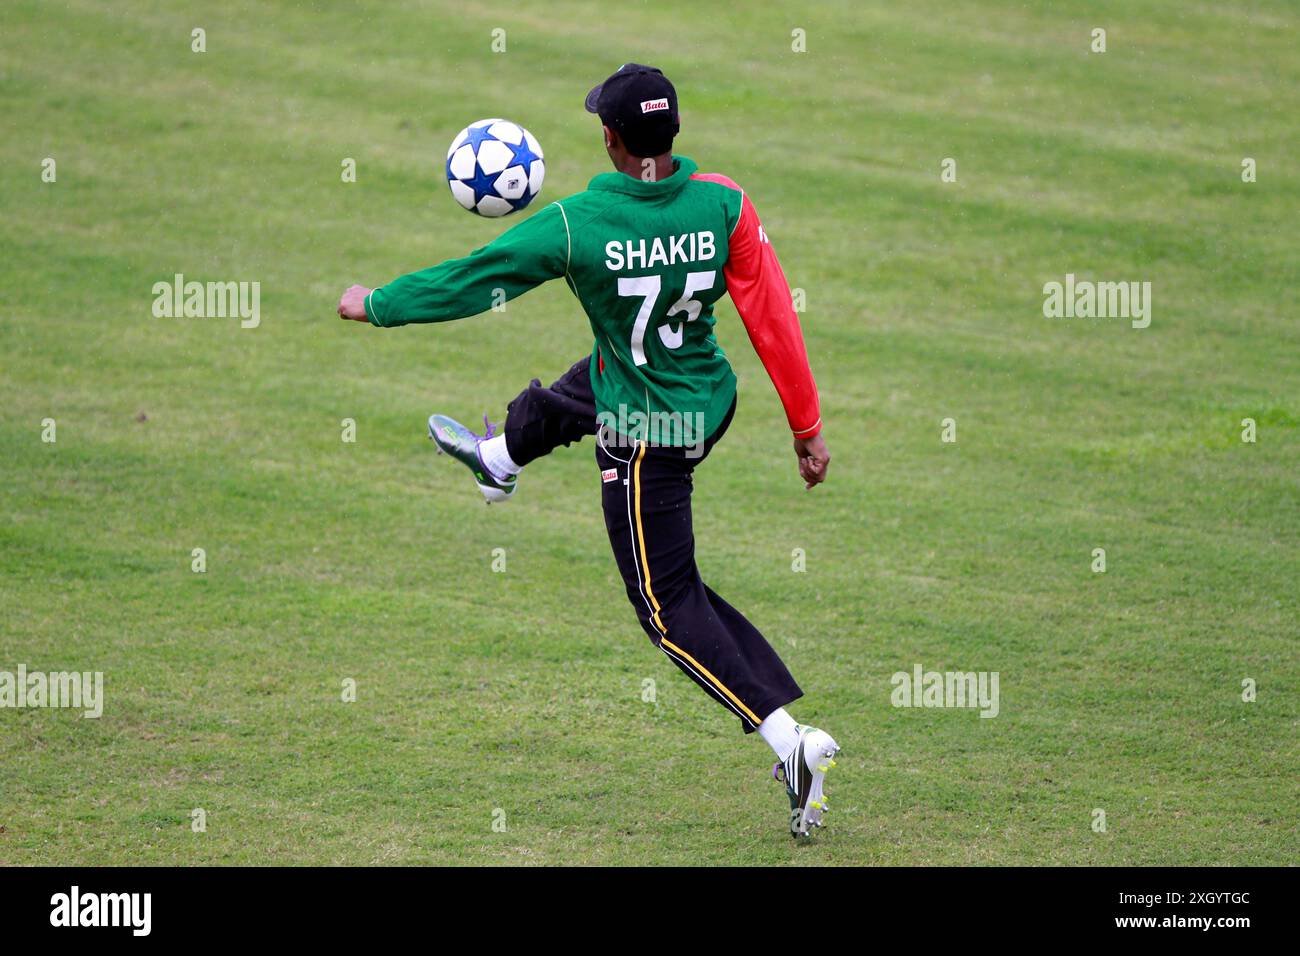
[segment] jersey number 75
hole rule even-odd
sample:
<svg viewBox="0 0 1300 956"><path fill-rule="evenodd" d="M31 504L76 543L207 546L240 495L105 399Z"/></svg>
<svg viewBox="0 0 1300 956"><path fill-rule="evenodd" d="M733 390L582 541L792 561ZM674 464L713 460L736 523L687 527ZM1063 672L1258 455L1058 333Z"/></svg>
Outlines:
<svg viewBox="0 0 1300 956"><path fill-rule="evenodd" d="M639 366L647 364L644 348L645 334L661 292L662 282L659 274L635 277L621 277L617 279L619 296L644 298L633 326L630 344L631 352L635 365ZM716 279L716 270L687 272L684 293L664 314L667 319L686 311L686 321L696 321L704 305L693 297L696 293L712 289ZM679 321L675 328L671 322L665 322L657 327L660 340L667 349L675 349L681 346L683 339L684 323Z"/></svg>

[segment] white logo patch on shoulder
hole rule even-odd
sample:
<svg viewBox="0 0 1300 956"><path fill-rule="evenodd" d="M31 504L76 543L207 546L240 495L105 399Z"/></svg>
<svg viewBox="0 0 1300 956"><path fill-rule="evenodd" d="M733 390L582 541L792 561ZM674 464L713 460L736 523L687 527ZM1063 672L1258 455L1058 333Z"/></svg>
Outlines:
<svg viewBox="0 0 1300 956"><path fill-rule="evenodd" d="M601 477L603 484L618 480L618 471L614 468L602 470Z"/></svg>

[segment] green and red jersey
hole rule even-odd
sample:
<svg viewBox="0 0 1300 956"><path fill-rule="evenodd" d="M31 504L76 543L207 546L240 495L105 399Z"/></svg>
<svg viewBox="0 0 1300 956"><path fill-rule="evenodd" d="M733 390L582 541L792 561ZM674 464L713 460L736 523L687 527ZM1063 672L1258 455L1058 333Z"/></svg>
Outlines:
<svg viewBox="0 0 1300 956"><path fill-rule="evenodd" d="M786 279L750 200L734 182L721 175L699 173L693 160L675 155L673 175L652 183L616 171L594 177L586 191L550 204L470 255L397 278L367 295L364 307L372 324L383 327L451 320L481 313L548 280L563 277L588 316L594 337L591 378L598 414L621 421L629 412L686 417L702 423L703 433L680 443L708 438L722 422L736 395L736 378L714 334L713 303L729 292L759 357L775 385L795 437L810 438L820 430L819 399Z"/></svg>

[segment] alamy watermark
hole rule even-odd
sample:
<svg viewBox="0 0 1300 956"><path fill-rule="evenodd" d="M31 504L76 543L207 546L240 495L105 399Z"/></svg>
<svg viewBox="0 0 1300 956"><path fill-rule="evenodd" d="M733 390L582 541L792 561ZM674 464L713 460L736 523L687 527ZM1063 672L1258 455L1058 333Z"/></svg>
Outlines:
<svg viewBox="0 0 1300 956"><path fill-rule="evenodd" d="M903 671L895 672L891 678L891 704L896 707L954 708L980 708L980 718L994 718L1000 712L999 693L1000 672L949 672L925 671L918 662L910 673Z"/></svg>
<svg viewBox="0 0 1300 956"><path fill-rule="evenodd" d="M152 894L147 892L99 893L81 891L78 885L72 885L69 892L53 894L50 899L51 910L49 922L52 927L128 927L136 937L148 936L151 931Z"/></svg>
<svg viewBox="0 0 1300 956"><path fill-rule="evenodd" d="M238 317L242 328L256 328L260 323L260 281L210 281L205 283L197 281L186 281L182 273L176 273L171 282L161 281L154 283L152 289L153 297L152 314L158 318L215 318Z"/></svg>
<svg viewBox="0 0 1300 956"><path fill-rule="evenodd" d="M1064 283L1053 281L1044 284L1042 291L1044 296L1043 315L1049 318L1128 318L1135 329L1145 329L1151 324L1151 281L1094 282L1090 280L1076 280L1074 273L1067 273Z"/></svg>
<svg viewBox="0 0 1300 956"><path fill-rule="evenodd" d="M598 438L605 448L631 448L640 443L660 447L682 447L687 458L703 457L706 438L705 415L701 412L689 412L644 411L619 404L617 411L601 411L596 415Z"/></svg>
<svg viewBox="0 0 1300 956"><path fill-rule="evenodd" d="M28 672L26 664L19 664L16 672L0 671L0 708L70 708L83 710L83 717L95 719L101 717L103 710L103 672Z"/></svg>

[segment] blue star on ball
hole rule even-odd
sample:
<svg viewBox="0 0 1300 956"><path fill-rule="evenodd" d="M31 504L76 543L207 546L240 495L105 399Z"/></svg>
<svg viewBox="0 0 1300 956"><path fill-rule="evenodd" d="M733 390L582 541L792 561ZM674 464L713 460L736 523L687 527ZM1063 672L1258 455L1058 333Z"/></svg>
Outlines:
<svg viewBox="0 0 1300 956"><path fill-rule="evenodd" d="M482 167L476 161L474 178L461 181L474 190L476 205L484 196L496 196L495 181L499 174L489 175L483 172Z"/></svg>
<svg viewBox="0 0 1300 956"><path fill-rule="evenodd" d="M489 132L491 123L478 127L472 127L468 130L466 142L472 145L474 153L477 155L479 148L484 141L495 141L497 138Z"/></svg>
<svg viewBox="0 0 1300 956"><path fill-rule="evenodd" d="M516 145L507 143L512 152L512 160L510 165L519 165L527 171L530 170L532 161L541 158L529 148L526 137L521 139L520 143Z"/></svg>

